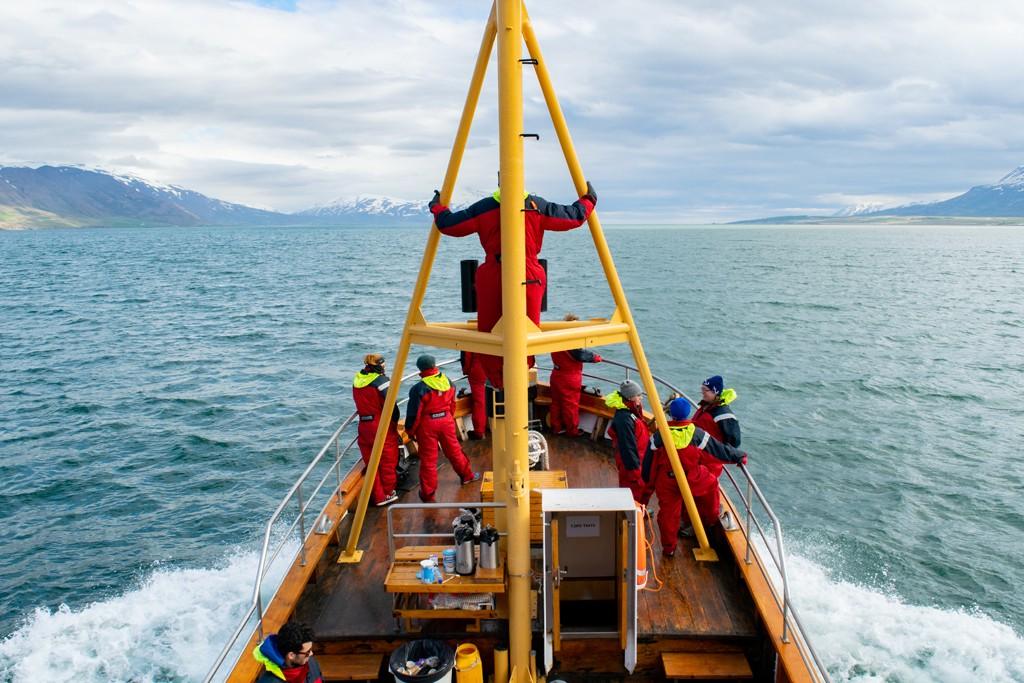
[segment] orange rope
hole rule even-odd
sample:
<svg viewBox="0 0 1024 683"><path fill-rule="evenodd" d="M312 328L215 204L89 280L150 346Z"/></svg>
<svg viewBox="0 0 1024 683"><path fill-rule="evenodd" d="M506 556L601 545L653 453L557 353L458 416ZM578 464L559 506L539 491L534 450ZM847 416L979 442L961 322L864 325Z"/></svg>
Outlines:
<svg viewBox="0 0 1024 683"><path fill-rule="evenodd" d="M645 533L644 542L649 559L648 565L650 576L652 576L657 585L656 589L645 586L642 590L658 593L664 586L664 582L658 577L655 564L655 555L653 545L654 536L653 519L647 506L642 506L647 522L645 525Z"/></svg>

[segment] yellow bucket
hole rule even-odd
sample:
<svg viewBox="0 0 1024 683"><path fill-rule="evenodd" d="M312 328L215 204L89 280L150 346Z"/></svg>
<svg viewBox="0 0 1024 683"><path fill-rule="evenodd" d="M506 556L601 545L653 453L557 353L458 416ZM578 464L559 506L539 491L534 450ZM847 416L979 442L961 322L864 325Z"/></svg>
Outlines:
<svg viewBox="0 0 1024 683"><path fill-rule="evenodd" d="M483 675L482 664L477 647L469 643L458 645L455 655L455 659L456 679L457 683L483 683Z"/></svg>

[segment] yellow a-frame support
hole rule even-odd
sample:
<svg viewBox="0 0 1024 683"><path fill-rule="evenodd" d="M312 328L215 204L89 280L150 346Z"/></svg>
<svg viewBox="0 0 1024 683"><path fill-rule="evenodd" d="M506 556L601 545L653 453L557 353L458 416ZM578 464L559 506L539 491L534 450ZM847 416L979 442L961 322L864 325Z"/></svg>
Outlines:
<svg viewBox="0 0 1024 683"><path fill-rule="evenodd" d="M425 321L421 309L440 238L439 231L431 227L393 367L398 376L406 365L410 345L416 344L495 355L504 358L505 434L495 436L505 447L494 452L496 499L506 502L510 666L513 683L530 680L529 656L531 648L530 613L529 505L527 356L628 342L654 415L700 546L693 551L699 560L716 561L717 556L709 544L675 448L641 342L595 209L587 221L616 309L608 320L534 323L526 317L524 219L520 204L511 201L501 203L502 295L503 317L492 332L479 332L466 322L438 323ZM498 44L499 144L502 193L507 197L524 196L522 125L522 46L525 41L574 185L582 196L587 184L523 0L495 0L485 29L441 191L441 202L447 204L452 194L493 46ZM338 562L359 562L363 552L357 548L388 425L398 397L400 378L395 376L390 383L348 542Z"/></svg>

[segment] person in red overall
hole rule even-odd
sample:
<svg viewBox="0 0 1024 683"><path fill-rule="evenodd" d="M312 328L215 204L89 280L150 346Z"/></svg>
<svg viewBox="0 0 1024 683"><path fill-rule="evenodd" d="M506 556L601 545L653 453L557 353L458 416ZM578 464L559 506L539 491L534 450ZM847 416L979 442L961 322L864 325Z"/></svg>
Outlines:
<svg viewBox="0 0 1024 683"><path fill-rule="evenodd" d="M716 375L710 377L703 382L701 388L702 397L692 421L719 441L735 448L740 448L741 435L740 424L730 405L737 399L737 392L731 388L724 388L724 379L720 376Z"/></svg>
<svg viewBox="0 0 1024 683"><path fill-rule="evenodd" d="M364 368L354 375L352 387L353 397L359 417L357 442L364 464L369 464L388 387L390 382L384 368L385 360L381 354L371 353L364 357ZM399 437L397 429L399 410L395 405L385 439L377 473L372 485L371 499L375 506L387 505L397 500L396 483L396 471L399 453Z"/></svg>
<svg viewBox="0 0 1024 683"><path fill-rule="evenodd" d="M702 522L707 525L712 521L717 521L718 478L704 465L704 453L695 445L703 439L705 433L694 426L688 418L690 414L690 402L684 398L677 398L669 404L669 430ZM677 546L677 538L684 508L682 495L660 434L656 432L652 438L653 448L644 464L644 477L657 497L659 506L657 519L662 545L662 552L665 557L673 557Z"/></svg>
<svg viewBox="0 0 1024 683"><path fill-rule="evenodd" d="M648 449L650 440L650 431L644 419L642 402L643 390L635 381L627 380L620 385L618 390L605 397L605 404L615 410L609 430L617 465L619 486L630 489L635 500L645 504L645 486L642 476L642 463Z"/></svg>
<svg viewBox="0 0 1024 683"><path fill-rule="evenodd" d="M439 445L464 486L480 479L480 474L474 472L458 441L454 418L455 392L448 378L437 369L434 357L424 354L418 358L416 364L422 379L410 389L407 407L406 430L416 438L419 456L420 500L433 503L438 484L437 473L437 462Z"/></svg>
<svg viewBox="0 0 1024 683"><path fill-rule="evenodd" d="M559 351L551 354L553 369L550 376L550 385L551 403L549 415L550 426L553 432L576 438L580 433L578 428L580 395L582 385L583 363L598 363L602 361L601 355L582 349L574 349L566 351ZM569 313L565 318L566 321L574 321L579 319L574 315Z"/></svg>
<svg viewBox="0 0 1024 683"><path fill-rule="evenodd" d="M468 438L472 440L483 439L487 431L486 394L486 385L487 377L481 359L481 354L463 351L460 355L463 374L467 376L470 389L471 411L473 429L468 432Z"/></svg>
<svg viewBox="0 0 1024 683"><path fill-rule="evenodd" d="M701 385L702 398L693 417L693 423L702 429L717 441L734 448L740 448L741 432L738 420L730 405L738 396L733 388L725 388L722 376L714 375L705 380ZM705 456L705 465L717 479L722 475L723 463L716 458ZM714 498L715 504L715 515L719 513L720 501L717 494Z"/></svg>
<svg viewBox="0 0 1024 683"><path fill-rule="evenodd" d="M477 329L489 333L502 316L500 203L500 187L493 195L477 201L465 209L453 212L440 202L440 194L437 190L428 205L438 229L442 234L455 237L463 237L476 234L485 252L485 260L476 271L475 284L477 299ZM546 290L546 275L538 260L545 231L566 231L579 227L588 217L598 201L592 186L588 181L587 193L571 205L555 204L535 195L526 193L523 200L525 223L525 271L527 316L539 325L542 299ZM484 355L481 359L488 378L495 389L503 389L502 358Z"/></svg>

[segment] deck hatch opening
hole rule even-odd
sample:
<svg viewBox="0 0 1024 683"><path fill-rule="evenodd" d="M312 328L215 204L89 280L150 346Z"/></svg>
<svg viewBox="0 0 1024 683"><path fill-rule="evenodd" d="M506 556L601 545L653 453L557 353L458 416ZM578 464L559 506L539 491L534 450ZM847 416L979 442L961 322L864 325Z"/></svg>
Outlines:
<svg viewBox="0 0 1024 683"><path fill-rule="evenodd" d="M628 489L546 489L541 491L543 518L543 563L544 589L542 593L543 608L544 664L548 671L553 664L554 654L564 638L597 637L618 638L623 650L625 668L632 672L636 662L637 601L636 563L637 533L635 504Z"/></svg>

